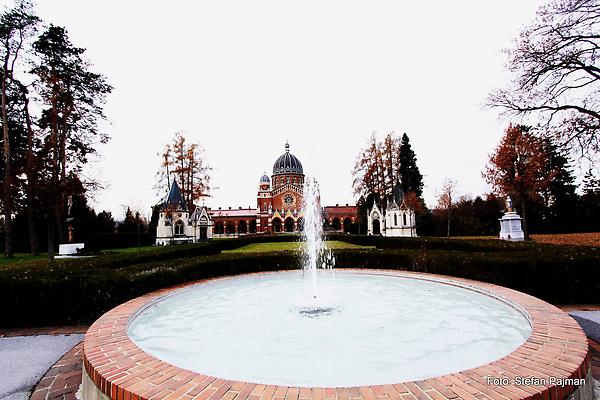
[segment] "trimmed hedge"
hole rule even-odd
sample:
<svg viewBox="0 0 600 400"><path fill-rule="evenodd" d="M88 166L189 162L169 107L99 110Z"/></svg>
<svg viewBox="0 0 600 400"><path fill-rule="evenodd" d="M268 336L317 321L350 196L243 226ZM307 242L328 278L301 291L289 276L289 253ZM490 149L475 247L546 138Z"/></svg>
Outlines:
<svg viewBox="0 0 600 400"><path fill-rule="evenodd" d="M466 251L489 252L513 252L534 251L538 250L546 251L559 248L565 249L570 247L574 250L577 247L571 246L561 246L531 242L513 242L496 239L471 239L451 238L429 237L391 237L375 236L353 235L335 233L327 235L327 240L336 240L363 246L373 246L379 249L410 249L433 250L451 250Z"/></svg>
<svg viewBox="0 0 600 400"><path fill-rule="evenodd" d="M266 254L224 254L187 258L181 258L129 265L120 268L59 264L31 273L25 272L11 278L0 275L0 301L3 306L3 311L0 315L0 327L37 326L91 322L108 310L130 299L158 289L190 281L217 276L259 271L296 268L299 264L296 252L275 252Z"/></svg>
<svg viewBox="0 0 600 400"><path fill-rule="evenodd" d="M600 256L598 249L585 251L577 255L568 252L528 253L483 253L455 251L384 250L343 249L336 251L336 268L374 268L404 270L460 277L486 282L508 287L534 296L554 304L596 304L600 299Z"/></svg>
<svg viewBox="0 0 600 400"><path fill-rule="evenodd" d="M156 240L156 235L146 232L138 234L134 232L119 232L117 233L102 233L90 234L85 241L85 250L89 252L96 252L101 250L125 248L138 246L138 239L140 246L150 246L154 244Z"/></svg>
<svg viewBox="0 0 600 400"><path fill-rule="evenodd" d="M146 252L117 255L109 255L87 259L63 260L52 263L38 262L0 268L0 328L68 324L92 321L112 307L150 291L190 281L217 276L251 272L298 268L300 264L298 252L284 251L264 253L220 253L224 249L233 249L251 243L263 241L296 241L298 236L280 235L221 240L214 240L204 244L170 246ZM421 239L382 241L375 237L360 237L348 235L331 236L330 238L362 244L370 244L381 248L341 249L336 251L336 267L393 269L426 272L461 277L493 283L519 290L556 304L577 303L598 303L600 290L600 248L592 248L519 244L491 241L505 250L491 251L492 243L460 243L460 246L473 246L470 251L442 248L462 241L443 241Z"/></svg>

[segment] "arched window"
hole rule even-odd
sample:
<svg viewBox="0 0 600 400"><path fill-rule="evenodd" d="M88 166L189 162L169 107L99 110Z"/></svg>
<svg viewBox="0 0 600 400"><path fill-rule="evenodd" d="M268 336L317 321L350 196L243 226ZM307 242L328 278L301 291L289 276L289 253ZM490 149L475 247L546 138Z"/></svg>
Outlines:
<svg viewBox="0 0 600 400"><path fill-rule="evenodd" d="M184 233L184 224L182 220L178 220L175 224L175 235L183 235Z"/></svg>
<svg viewBox="0 0 600 400"><path fill-rule="evenodd" d="M398 214L394 213L394 226L397 226L398 224L397 219L397 215Z"/></svg>
<svg viewBox="0 0 600 400"><path fill-rule="evenodd" d="M403 213L403 223L406 227L407 223L407 217L405 213Z"/></svg>

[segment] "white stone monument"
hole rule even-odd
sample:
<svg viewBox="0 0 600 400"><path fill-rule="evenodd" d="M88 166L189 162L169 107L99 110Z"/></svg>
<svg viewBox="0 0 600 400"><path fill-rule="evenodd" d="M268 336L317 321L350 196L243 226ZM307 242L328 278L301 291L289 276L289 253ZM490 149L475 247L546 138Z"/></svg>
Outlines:
<svg viewBox="0 0 600 400"><path fill-rule="evenodd" d="M513 208L512 201L509 196L506 202L506 206L507 210L504 214L502 218L499 219L500 223L501 230L499 235L501 240L518 241L524 241L524 233L522 229L522 219Z"/></svg>

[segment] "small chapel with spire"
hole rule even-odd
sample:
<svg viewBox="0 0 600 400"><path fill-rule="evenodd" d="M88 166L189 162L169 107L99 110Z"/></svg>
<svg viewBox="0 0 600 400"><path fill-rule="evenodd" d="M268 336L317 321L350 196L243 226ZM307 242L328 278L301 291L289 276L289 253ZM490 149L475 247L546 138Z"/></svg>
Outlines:
<svg viewBox="0 0 600 400"><path fill-rule="evenodd" d="M167 197L165 201L158 205L160 211L157 228L156 245L164 245L174 243L192 243L209 239L212 235L212 220L205 206L198 207L194 205L189 206L182 195L176 180L173 180Z"/></svg>
<svg viewBox="0 0 600 400"><path fill-rule="evenodd" d="M368 235L380 235L388 237L416 237L416 219L414 210L407 205L400 182L398 181L394 187L392 195L387 199L385 207L380 208L375 201L372 207L368 212L367 217L367 231Z"/></svg>

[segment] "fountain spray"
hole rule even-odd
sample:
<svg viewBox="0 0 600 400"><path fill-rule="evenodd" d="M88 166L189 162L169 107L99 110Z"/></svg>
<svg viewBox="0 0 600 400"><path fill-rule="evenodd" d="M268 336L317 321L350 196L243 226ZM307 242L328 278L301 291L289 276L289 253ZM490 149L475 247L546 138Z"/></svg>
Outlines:
<svg viewBox="0 0 600 400"><path fill-rule="evenodd" d="M331 252L327 250L323 240L323 221L322 212L320 204L320 196L318 183L314 177L307 177L305 181L303 195L304 200L303 211L304 226L302 233L302 237L304 244L302 247L303 251L304 271L309 274L312 281L312 289L313 299L317 299L317 268L330 269L333 267L335 261Z"/></svg>

